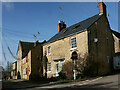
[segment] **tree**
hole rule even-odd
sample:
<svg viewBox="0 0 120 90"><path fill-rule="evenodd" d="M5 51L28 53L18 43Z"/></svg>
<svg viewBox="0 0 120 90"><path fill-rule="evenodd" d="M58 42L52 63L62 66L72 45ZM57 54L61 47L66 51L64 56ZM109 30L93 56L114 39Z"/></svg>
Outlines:
<svg viewBox="0 0 120 90"><path fill-rule="evenodd" d="M2 75L3 79L6 79L11 78L12 65L13 64L8 61L7 64L6 69L4 69L4 72L3 70Z"/></svg>
<svg viewBox="0 0 120 90"><path fill-rule="evenodd" d="M83 56L80 54L78 54L78 59L76 61L76 66L75 66L78 74L83 75L86 69L89 65L88 64L88 56L89 55L85 54Z"/></svg>

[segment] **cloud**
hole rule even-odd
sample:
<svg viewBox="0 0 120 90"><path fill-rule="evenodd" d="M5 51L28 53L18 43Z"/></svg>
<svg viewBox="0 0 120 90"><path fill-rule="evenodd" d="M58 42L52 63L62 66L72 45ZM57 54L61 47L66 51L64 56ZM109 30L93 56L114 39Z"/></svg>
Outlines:
<svg viewBox="0 0 120 90"><path fill-rule="evenodd" d="M2 2L3 7L4 7L9 11L13 9L14 7L14 3L12 2ZM4 0L4 1L5 1L6 0Z"/></svg>

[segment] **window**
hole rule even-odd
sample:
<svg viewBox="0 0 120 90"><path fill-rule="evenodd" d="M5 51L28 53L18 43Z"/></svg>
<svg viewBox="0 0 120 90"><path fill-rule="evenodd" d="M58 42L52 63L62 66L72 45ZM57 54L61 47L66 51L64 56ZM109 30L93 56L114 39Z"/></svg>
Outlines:
<svg viewBox="0 0 120 90"><path fill-rule="evenodd" d="M47 65L47 72L51 72L51 62L48 62Z"/></svg>
<svg viewBox="0 0 120 90"><path fill-rule="evenodd" d="M72 37L71 40L71 49L73 49L77 47L76 38L77 37Z"/></svg>
<svg viewBox="0 0 120 90"><path fill-rule="evenodd" d="M23 74L26 74L26 68L23 69Z"/></svg>
<svg viewBox="0 0 120 90"><path fill-rule="evenodd" d="M56 63L56 72L60 71L59 70L59 65L57 61Z"/></svg>
<svg viewBox="0 0 120 90"><path fill-rule="evenodd" d="M64 62L65 61L61 61L60 64L60 70L61 72Z"/></svg>
<svg viewBox="0 0 120 90"><path fill-rule="evenodd" d="M51 46L49 46L51 45L47 46L47 55L50 55L51 53Z"/></svg>
<svg viewBox="0 0 120 90"><path fill-rule="evenodd" d="M59 76L59 73L58 75L59 71L59 65L57 61L55 66L56 70L56 76Z"/></svg>

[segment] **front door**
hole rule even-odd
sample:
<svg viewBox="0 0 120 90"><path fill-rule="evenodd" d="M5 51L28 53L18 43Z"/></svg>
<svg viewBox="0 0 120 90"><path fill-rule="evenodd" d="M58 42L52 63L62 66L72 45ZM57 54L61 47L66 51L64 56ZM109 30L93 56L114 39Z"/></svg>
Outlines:
<svg viewBox="0 0 120 90"><path fill-rule="evenodd" d="M59 65L57 61L55 66L56 72L56 76L59 76L59 73L58 75L59 71Z"/></svg>

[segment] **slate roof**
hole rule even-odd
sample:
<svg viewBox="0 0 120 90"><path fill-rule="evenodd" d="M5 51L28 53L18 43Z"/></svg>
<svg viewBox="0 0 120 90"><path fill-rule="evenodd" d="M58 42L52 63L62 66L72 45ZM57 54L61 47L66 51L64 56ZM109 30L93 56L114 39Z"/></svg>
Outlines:
<svg viewBox="0 0 120 90"><path fill-rule="evenodd" d="M23 58L28 54L29 50L32 50L30 49L34 48L34 43L37 43L35 42L26 42L20 41L22 50L22 58ZM45 39L43 42L38 42L39 45L41 45L47 42L46 41Z"/></svg>
<svg viewBox="0 0 120 90"><path fill-rule="evenodd" d="M111 30L114 35L120 39L120 33L113 30Z"/></svg>
<svg viewBox="0 0 120 90"><path fill-rule="evenodd" d="M32 42L25 42L21 41L22 53L22 58L24 58L27 54L29 51L30 50L34 47L34 43Z"/></svg>
<svg viewBox="0 0 120 90"><path fill-rule="evenodd" d="M87 28L89 28L93 23L99 19L102 15L96 14L98 15L95 15L87 19L77 23L71 26L64 29L60 32L58 33L50 39L48 40L46 44L49 43L56 41L69 36L72 35L79 33L83 31L87 30Z"/></svg>

